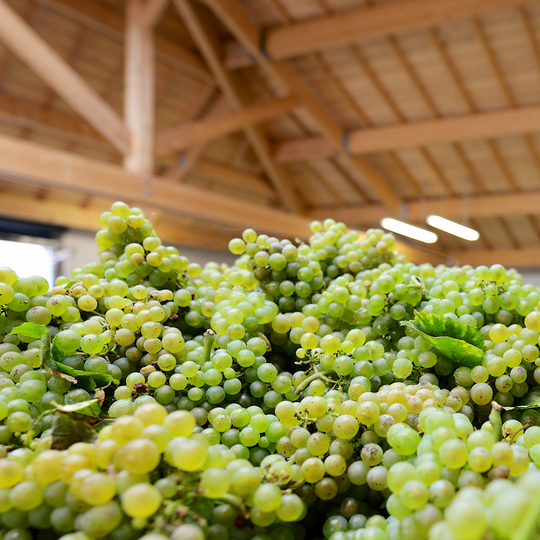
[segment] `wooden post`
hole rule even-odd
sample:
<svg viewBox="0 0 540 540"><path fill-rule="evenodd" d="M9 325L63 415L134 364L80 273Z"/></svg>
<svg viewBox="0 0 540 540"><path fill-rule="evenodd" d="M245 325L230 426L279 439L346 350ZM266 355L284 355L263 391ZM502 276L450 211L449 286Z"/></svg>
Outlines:
<svg viewBox="0 0 540 540"><path fill-rule="evenodd" d="M155 121L154 102L155 70L154 53L154 40L152 30L145 24L142 0L128 0L127 4L126 53L125 78L125 119L127 127L131 135L131 143L130 152L125 156L124 165L127 171L142 176L150 176L154 169L154 125Z"/></svg>

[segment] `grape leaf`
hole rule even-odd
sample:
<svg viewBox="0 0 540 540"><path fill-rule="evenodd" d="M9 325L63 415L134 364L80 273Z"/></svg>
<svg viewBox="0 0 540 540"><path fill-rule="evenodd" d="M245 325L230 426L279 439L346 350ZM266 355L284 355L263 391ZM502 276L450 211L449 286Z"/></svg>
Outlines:
<svg viewBox="0 0 540 540"><path fill-rule="evenodd" d="M49 332L48 328L45 326L30 322L25 322L20 325L14 328L11 332L11 334L19 334L28 337L36 339L42 339L43 335Z"/></svg>
<svg viewBox="0 0 540 540"><path fill-rule="evenodd" d="M57 347L56 338L52 341L51 356L51 361L53 365L47 365L48 368L69 376L76 379L80 387L84 388L84 389L91 393L96 387L102 387L107 386L112 383L118 385L120 381L114 379L111 375L88 371L74 369L62 363L62 361L66 355Z"/></svg>
<svg viewBox="0 0 540 540"><path fill-rule="evenodd" d="M438 353L448 358L458 365L472 368L482 363L485 347L483 338L479 331L471 326L439 315L422 312L416 312L414 321L402 321L401 324L419 332Z"/></svg>
<svg viewBox="0 0 540 540"><path fill-rule="evenodd" d="M516 409L520 410L529 409L540 408L540 387L537 386L531 389L530 389L526 396L519 400L517 404L513 406L507 407L501 407L507 411Z"/></svg>
<svg viewBox="0 0 540 540"><path fill-rule="evenodd" d="M88 401L67 405L56 405L52 431L52 449L62 450L66 449L76 442L94 442L97 437L97 433L94 424L100 420L101 410L97 399L88 400Z"/></svg>
<svg viewBox="0 0 540 540"><path fill-rule="evenodd" d="M89 416L82 416L76 417L71 414L62 412L57 412L54 418L52 430L52 443L51 448L55 450L64 450L68 448L72 445L78 442L86 442L90 443L95 441L97 437L97 431L88 420Z"/></svg>
<svg viewBox="0 0 540 540"><path fill-rule="evenodd" d="M98 401L98 399L94 399L86 401L68 405L56 405L55 410L66 413L74 413L92 417L99 418L101 411Z"/></svg>
<svg viewBox="0 0 540 540"><path fill-rule="evenodd" d="M462 340L484 351L485 351L485 343L482 334L474 327L470 325L462 323L453 319L432 313L420 312L416 312L414 322L417 328L427 334L433 336L446 336Z"/></svg>

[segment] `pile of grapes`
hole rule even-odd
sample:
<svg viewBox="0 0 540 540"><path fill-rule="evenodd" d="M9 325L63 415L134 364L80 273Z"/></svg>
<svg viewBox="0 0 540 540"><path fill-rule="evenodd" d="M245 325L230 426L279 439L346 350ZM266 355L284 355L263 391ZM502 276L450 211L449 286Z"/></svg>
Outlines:
<svg viewBox="0 0 540 540"><path fill-rule="evenodd" d="M375 229L360 233L332 220L313 223L310 242L281 240L249 230L230 242L230 251L238 257L233 267L211 262L202 267L161 243L143 212L118 201L100 217L103 228L96 236L100 259L57 279L53 288L41 277L20 278L7 267L0 268L0 540L136 540L531 540L540 538L540 291L500 265L474 268L411 263L397 252L394 236Z"/></svg>

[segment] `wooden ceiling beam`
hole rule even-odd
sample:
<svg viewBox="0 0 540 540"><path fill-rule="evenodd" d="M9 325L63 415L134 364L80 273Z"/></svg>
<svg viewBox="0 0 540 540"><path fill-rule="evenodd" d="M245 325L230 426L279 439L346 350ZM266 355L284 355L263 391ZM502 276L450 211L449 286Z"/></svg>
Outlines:
<svg viewBox="0 0 540 540"><path fill-rule="evenodd" d="M172 128L157 134L155 144L155 149L157 156L163 156L175 152L183 151L194 146L207 143L224 135L258 124L287 113L299 105L299 100L293 96L245 107L237 111L213 118L182 124L176 128Z"/></svg>
<svg viewBox="0 0 540 540"><path fill-rule="evenodd" d="M31 0L79 24L86 26L99 33L107 36L120 44L124 44L125 22L123 16L113 9L107 7L104 3L88 0ZM157 60L209 84L215 85L211 75L199 55L179 43L164 36L156 35L156 42Z"/></svg>
<svg viewBox="0 0 540 540"><path fill-rule="evenodd" d="M520 108L434 119L374 128L366 128L350 131L348 148L355 154L365 154L445 143L455 143L471 140L534 133L540 131L540 106L530 106ZM285 140L277 144L274 150L275 161L282 162L309 159L318 154L330 155L331 149L320 136Z"/></svg>
<svg viewBox="0 0 540 540"><path fill-rule="evenodd" d="M76 73L51 46L46 43L4 0L0 0L0 41L26 64L43 80L52 88L78 113L92 125L116 148L123 153L127 153L130 148L130 134L121 118L111 105L104 101L81 76Z"/></svg>
<svg viewBox="0 0 540 540"><path fill-rule="evenodd" d="M318 98L289 64L283 61L275 62L271 61L260 51L260 30L251 20L241 5L235 0L204 0L205 4L209 6L216 15L235 37L253 57L261 68L284 88L298 97L324 137L346 165L357 175L361 177L378 199L395 213L399 208L401 201L394 189L372 164L364 156L352 156L344 145L344 131Z"/></svg>
<svg viewBox="0 0 540 540"><path fill-rule="evenodd" d="M159 178L144 178L129 173L119 166L76 155L70 152L52 149L47 146L0 134L0 176L53 189L69 190L93 196L100 196L155 207L177 215L185 215L237 227L252 227L282 236L308 238L311 233L309 227L310 219L265 206L244 202L237 197L224 196L191 186L175 183Z"/></svg>
<svg viewBox="0 0 540 540"><path fill-rule="evenodd" d="M523 5L527 0L401 0L397 2L391 2L367 8L362 8L293 24L286 27L273 28L267 31L264 44L266 54L272 59L284 59L353 42L360 39L386 36L398 32L435 25L448 20L476 15L487 11Z"/></svg>
<svg viewBox="0 0 540 540"><path fill-rule="evenodd" d="M0 196L0 215L7 218L43 223L87 231L96 232L102 228L98 216L103 212L109 210L115 199L89 198L83 206L75 205L71 202L64 202L50 196L40 199L3 191ZM176 242L186 245L219 249L226 249L229 239L227 234L216 234L217 231L199 221L189 220L183 220L181 226L173 226L162 219L156 219L151 215L147 215L153 222L155 231L163 241ZM146 207L148 214L152 214L151 209Z"/></svg>
<svg viewBox="0 0 540 540"><path fill-rule="evenodd" d="M460 265L469 264L473 266L485 265L489 266L493 264L501 264L507 268L518 267L538 267L540 263L540 248L536 247L521 248L485 250L455 251L448 255Z"/></svg>
<svg viewBox="0 0 540 540"><path fill-rule="evenodd" d="M466 198L457 196L440 199L425 199L404 203L401 215L411 221L423 220L429 215L434 214L459 221L466 215L475 218L497 217L540 214L540 192L536 192L513 193L494 195L485 194ZM322 219L329 217L351 224L366 223L377 223L384 217L389 215L388 211L381 205L352 205L340 207L324 207L311 210L308 214L314 219Z"/></svg>
<svg viewBox="0 0 540 540"><path fill-rule="evenodd" d="M22 141L14 137L0 135L0 177L9 181L29 183L40 187L80 193L92 197L84 208L68 205L57 206L49 198L32 201L23 197L14 200L15 195L3 192L0 197L0 215L23 219L30 219L85 229L92 224L99 225L98 207L90 214L94 199L107 199L109 206L111 201L122 200L149 209L156 209L172 215L174 219L182 221L185 216L211 223L225 225L236 228L253 227L260 231L292 239L310 237L310 218L294 215L265 206L256 205L189 186L174 184L158 178L149 181L128 173L120 167L27 141ZM438 264L446 259L443 255L398 242L397 248L413 261ZM198 244L198 228L194 228L183 240L166 233L159 224L155 230L165 238L186 243L195 238L194 244ZM170 232L182 227L172 226Z"/></svg>
<svg viewBox="0 0 540 540"><path fill-rule="evenodd" d="M216 33L205 13L201 12L201 7L190 0L174 0L175 5L207 62L213 75L233 110L237 111L246 106L246 101L240 93L240 89L233 77L225 68L222 62L220 52L221 48L217 38ZM243 129L263 168L271 181L279 197L280 203L290 211L299 214L303 211L303 207L293 188L292 180L281 167L273 162L271 155L271 147L269 141L259 128L250 126Z"/></svg>

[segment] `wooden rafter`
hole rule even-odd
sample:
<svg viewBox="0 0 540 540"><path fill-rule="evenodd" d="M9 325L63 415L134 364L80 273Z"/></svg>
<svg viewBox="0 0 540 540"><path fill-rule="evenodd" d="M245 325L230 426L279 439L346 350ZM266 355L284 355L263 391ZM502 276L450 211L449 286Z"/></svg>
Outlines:
<svg viewBox="0 0 540 540"><path fill-rule="evenodd" d="M154 102L155 80L155 68L153 32L144 19L144 5L143 0L128 0L127 7L125 85L124 89L125 95L124 103L126 123L131 136L130 151L126 154L124 162L127 171L145 176L153 175L154 167L154 138L155 106Z"/></svg>
<svg viewBox="0 0 540 540"><path fill-rule="evenodd" d="M245 107L237 111L210 119L202 120L180 125L157 134L155 148L157 156L166 155L175 151L183 151L191 147L206 143L232 132L254 125L258 124L287 113L299 105L298 99L293 96Z"/></svg>
<svg viewBox="0 0 540 540"><path fill-rule="evenodd" d="M386 36L396 32L435 25L444 21L473 15L492 10L522 5L526 0L401 0L395 3L391 2L367 8L362 8L299 23L285 27L274 28L266 32L265 51L270 58L283 59L334 46L341 45L365 38Z"/></svg>
<svg viewBox="0 0 540 540"><path fill-rule="evenodd" d="M347 166L362 178L381 201L392 211L397 212L401 202L395 191L388 182L364 156L351 156L343 145L344 137L344 130L329 113L325 107L288 63L282 61L278 62L271 62L262 54L259 48L260 29L251 20L240 4L235 0L204 0L205 2L265 71L284 88L298 96L302 102L306 110L325 138Z"/></svg>
<svg viewBox="0 0 540 540"><path fill-rule="evenodd" d="M247 105L231 74L227 72L221 60L219 52L219 45L215 40L215 34L204 14L197 5L193 4L191 0L174 0L175 5L182 17L209 66L211 71L233 110L238 110ZM260 129L256 127L246 127L245 133L257 156L263 168L270 179L284 207L296 213L302 213L302 206L293 188L291 180L281 168L272 161L270 143Z"/></svg>
<svg viewBox="0 0 540 540"><path fill-rule="evenodd" d="M84 118L92 125L121 152L126 153L130 150L130 135L123 121L116 111L107 103L64 61L60 55L37 34L4 0L0 0L0 40L20 58Z"/></svg>

